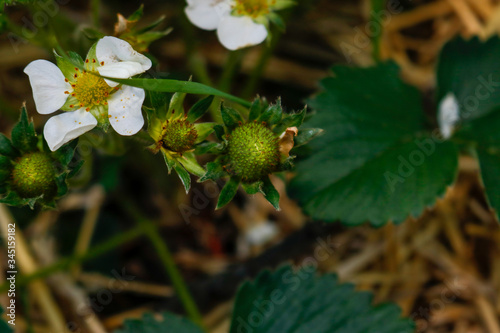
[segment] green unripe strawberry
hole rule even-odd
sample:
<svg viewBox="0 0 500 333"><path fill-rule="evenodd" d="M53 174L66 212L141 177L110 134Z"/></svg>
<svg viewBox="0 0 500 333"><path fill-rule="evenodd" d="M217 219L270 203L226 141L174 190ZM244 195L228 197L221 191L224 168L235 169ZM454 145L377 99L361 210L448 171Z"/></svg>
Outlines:
<svg viewBox="0 0 500 333"><path fill-rule="evenodd" d="M197 132L193 125L185 119L176 119L178 120L168 121L164 129L162 141L163 141L163 146L169 150L180 153L185 152L191 150L198 136Z"/></svg>
<svg viewBox="0 0 500 333"><path fill-rule="evenodd" d="M230 135L228 139L229 172L242 178L243 182L254 182L275 171L280 159L279 146L279 140L271 130L261 123L251 122L237 127Z"/></svg>
<svg viewBox="0 0 500 333"><path fill-rule="evenodd" d="M52 159L47 154L40 152L33 152L35 153L26 154L15 161L12 172L12 187L18 194L22 198L34 198L43 195L45 199L50 199L55 196L57 189L55 178L55 170Z"/></svg>

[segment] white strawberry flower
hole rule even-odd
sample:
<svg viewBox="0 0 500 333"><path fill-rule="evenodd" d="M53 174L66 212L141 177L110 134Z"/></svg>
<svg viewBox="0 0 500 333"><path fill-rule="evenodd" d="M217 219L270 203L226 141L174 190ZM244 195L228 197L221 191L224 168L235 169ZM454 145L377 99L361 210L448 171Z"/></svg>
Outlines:
<svg viewBox="0 0 500 333"><path fill-rule="evenodd" d="M196 26L205 30L216 30L219 40L223 46L230 50L235 50L262 43L268 36L268 30L269 22L277 18L275 11L291 6L295 3L290 0L187 0L188 5L185 9L185 12L190 21Z"/></svg>
<svg viewBox="0 0 500 333"><path fill-rule="evenodd" d="M143 89L123 85L100 78L97 74L107 77L125 79L144 72L150 68L152 64L148 58L134 50L129 43L117 38L108 36L101 39L92 47L87 56L85 63L76 53L70 53L71 58L81 64L84 70L75 67L73 63L64 58L57 56L58 66L46 60L34 60L23 70L29 77L37 110L41 114L50 114L60 109L67 112L51 117L47 122L44 128L44 136L50 149L54 152L66 143L91 130L99 124L105 129L109 123L119 135L129 136L135 134L144 126L144 120L141 109L146 94Z"/></svg>

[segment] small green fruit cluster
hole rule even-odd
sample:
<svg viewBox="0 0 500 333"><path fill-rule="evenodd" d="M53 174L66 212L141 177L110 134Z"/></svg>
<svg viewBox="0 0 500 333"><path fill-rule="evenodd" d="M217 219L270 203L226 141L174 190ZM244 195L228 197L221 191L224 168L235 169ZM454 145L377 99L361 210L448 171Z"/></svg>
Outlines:
<svg viewBox="0 0 500 333"><path fill-rule="evenodd" d="M181 119L167 121L164 129L162 141L164 147L173 152L182 153L192 149L197 138L198 134L193 124L187 121L185 117Z"/></svg>
<svg viewBox="0 0 500 333"><path fill-rule="evenodd" d="M254 182L271 173L275 170L280 161L279 140L273 132L262 123L250 122L237 127L230 135L228 141L228 146L229 172L240 177L245 182Z"/></svg>
<svg viewBox="0 0 500 333"><path fill-rule="evenodd" d="M21 198L32 198L42 196L46 199L50 199L54 197L57 191L57 185L55 180L56 176L56 171L53 162L49 156L42 152L34 152L22 156L15 162L12 171L12 188L18 193Z"/></svg>

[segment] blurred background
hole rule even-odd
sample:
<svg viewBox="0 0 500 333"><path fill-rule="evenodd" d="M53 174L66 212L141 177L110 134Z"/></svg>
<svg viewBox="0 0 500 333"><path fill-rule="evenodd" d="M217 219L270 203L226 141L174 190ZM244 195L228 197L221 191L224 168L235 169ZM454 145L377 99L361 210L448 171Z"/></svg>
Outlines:
<svg viewBox="0 0 500 333"><path fill-rule="evenodd" d="M379 229L366 226L351 228L309 220L293 200L287 198L283 180L273 179L281 194L281 211L277 212L261 195L249 196L241 192L224 210L214 211L220 184L197 183L187 196L176 174L168 175L163 159L144 150L141 139L114 140L114 136L88 135L79 151L87 165L73 182L76 190L61 200L57 211L9 209L32 250L31 255L37 267L51 267L38 273L44 279L18 278L18 332L27 331L29 316L33 332L50 332L46 319L29 288L48 288L70 328L76 332L100 332L94 327L104 327L108 332L118 328L126 318L137 318L150 310L166 310L182 313L182 308L151 244L135 228L138 219L159 222L162 239L168 244L211 333L227 332L233 299L238 285L263 269L276 267L285 262L302 263L313 258L322 272L336 272L342 280L356 283L357 289L374 291L376 302L394 301L417 322L418 332L500 333L500 227L488 208L478 176L478 165L470 158L461 158L459 180L436 205L417 218L412 218L399 226L389 225ZM328 75L332 65L368 66L373 63L371 44L366 42L366 31L379 28L381 59L392 59L400 65L403 79L425 92L424 104L432 110L436 60L443 44L457 35L485 38L500 30L500 4L492 0L400 0L401 13L384 17L374 25L371 1L299 0L297 6L284 13L287 26L285 34L277 34L269 47L262 45L238 53L240 66L230 85L220 87L234 95L250 98L258 94L272 100L279 96L288 110L299 110L319 88L318 81ZM128 16L144 3L144 17L138 24L147 24L164 15L163 29L173 28L172 32L152 44L148 51L155 59L157 70L169 78L218 82L224 74L229 54L219 43L214 33L197 29L188 22L184 14L185 1L85 1L63 0L53 20L64 32L60 41L64 49L84 53L93 42L82 31L95 26L112 36L118 13ZM0 36L0 131L8 133L18 118L20 105L25 101L39 131L48 117L36 113L28 79L22 69L31 61L39 58L54 60L43 38L36 37L29 43L7 33ZM21 5L5 9L11 20L36 32L35 19ZM120 292L111 294L111 301L99 299L100 291L120 283ZM87 297L94 300L95 306L81 307ZM100 7L97 17L92 15L92 2ZM0 305L6 306L8 299L4 292L0 297ZM329 253L325 260L316 258L323 251ZM11 218L3 209L0 218ZM2 250L2 266L6 261L6 253ZM116 243L102 243L112 238Z"/></svg>

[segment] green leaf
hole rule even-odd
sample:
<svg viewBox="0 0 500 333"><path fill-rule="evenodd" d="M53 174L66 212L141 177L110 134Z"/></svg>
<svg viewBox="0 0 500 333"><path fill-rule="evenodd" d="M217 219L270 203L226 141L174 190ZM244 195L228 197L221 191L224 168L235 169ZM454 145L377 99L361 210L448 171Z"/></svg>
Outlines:
<svg viewBox="0 0 500 333"><path fill-rule="evenodd" d="M237 177L233 176L227 182L221 191L220 195L218 200L216 209L219 209L223 207L229 203L233 198L236 194L241 180Z"/></svg>
<svg viewBox="0 0 500 333"><path fill-rule="evenodd" d="M475 37L467 41L459 37L447 43L444 47L440 55L437 73L437 101L438 103L450 92L454 93L460 107L460 112L462 120L471 120L486 114L492 111L492 109L500 105L500 68L498 65L498 54L500 54L500 38L496 36L483 43L479 38Z"/></svg>
<svg viewBox="0 0 500 333"><path fill-rule="evenodd" d="M121 79L106 77L106 79L130 86L142 88L147 91L151 91L176 93L184 93L206 95L212 95L222 97L240 104L246 107L250 107L251 103L247 101L216 89L196 82L167 79L149 79L145 78L125 79Z"/></svg>
<svg viewBox="0 0 500 333"><path fill-rule="evenodd" d="M348 225L356 225L369 221L374 225L380 226L389 221L400 223L411 214L418 216L427 207L434 204L436 200L454 180L457 172L458 156L457 146L449 142L441 142L440 137L424 134L424 115L418 90L403 83L399 77L399 69L392 63L384 63L372 68L358 68L338 67L334 69L336 76L321 81L324 91L311 100L311 105L318 113L306 124L313 128L322 127L326 133L310 144L314 151L309 158L299 163L296 169L297 175L292 181L289 187L291 195L298 199L307 213L316 218L331 222L339 220Z"/></svg>
<svg viewBox="0 0 500 333"><path fill-rule="evenodd" d="M12 144L10 140L2 133L0 133L0 155L2 155L10 157L15 157L19 156L19 153Z"/></svg>
<svg viewBox="0 0 500 333"><path fill-rule="evenodd" d="M14 331L13 330L12 327L8 324L4 320L0 319L0 332L6 333L10 333ZM4 312L4 310L1 306L0 308L0 314L1 316ZM8 318L10 318L9 316Z"/></svg>
<svg viewBox="0 0 500 333"><path fill-rule="evenodd" d="M274 186L269 178L270 177L267 177L263 179L263 183L261 188L260 190L267 200L272 204L275 209L279 211L280 210L279 203L280 196L278 192Z"/></svg>
<svg viewBox="0 0 500 333"><path fill-rule="evenodd" d="M36 134L33 123L29 122L26 108L23 104L21 111L20 119L17 123L12 130L12 142L13 146L19 150L24 153L29 152L35 150L38 140Z"/></svg>
<svg viewBox="0 0 500 333"><path fill-rule="evenodd" d="M147 313L143 315L142 319L128 319L124 321L123 328L114 331L114 333L181 333L204 333L201 329L189 320L170 313L165 312L161 314L162 319L158 320L153 313Z"/></svg>
<svg viewBox="0 0 500 333"><path fill-rule="evenodd" d="M500 125L500 109L495 110L482 118L475 119L465 124L463 128L455 134L461 140L471 142L476 148L477 155L480 165L481 171L481 175L489 204L495 211L498 220L500 209L500 133L498 129Z"/></svg>
<svg viewBox="0 0 500 333"><path fill-rule="evenodd" d="M191 177L189 173L184 169L184 167L177 162L173 166L174 169L177 173L187 193L189 192L191 184Z"/></svg>
<svg viewBox="0 0 500 333"><path fill-rule="evenodd" d="M267 271L260 273L254 281L244 283L240 288L237 294L229 333L251 332L266 333L373 333L377 332L390 333L414 333L415 325L411 320L400 317L401 311L397 305L393 304L372 305L372 295L367 292L357 292L352 284L339 284L337 276L330 274L319 277L312 267L305 267L296 272L288 265L273 272Z"/></svg>
<svg viewBox="0 0 500 333"><path fill-rule="evenodd" d="M242 122L243 122L243 119L239 113L235 110L229 107L227 107L223 104L221 104L221 116L225 126L231 131L232 130L236 127Z"/></svg>
<svg viewBox="0 0 500 333"><path fill-rule="evenodd" d="M214 99L214 96L209 96L199 101L188 111L187 118L188 121L193 123L194 122L203 116L209 109Z"/></svg>

